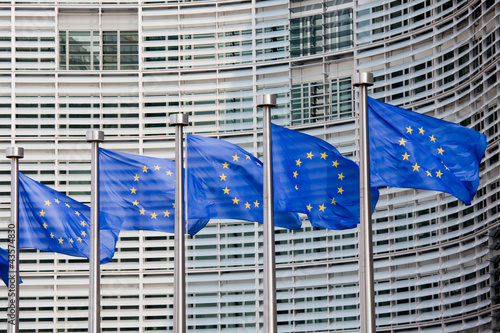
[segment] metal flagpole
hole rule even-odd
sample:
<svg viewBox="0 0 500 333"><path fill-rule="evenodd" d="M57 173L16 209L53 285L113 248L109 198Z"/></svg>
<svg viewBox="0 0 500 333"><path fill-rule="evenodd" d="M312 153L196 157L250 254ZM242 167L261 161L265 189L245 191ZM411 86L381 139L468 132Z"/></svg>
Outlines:
<svg viewBox="0 0 500 333"><path fill-rule="evenodd" d="M367 87L373 85L373 74L369 72L355 73L353 85L359 87L359 117L360 129L359 133L360 147L360 213L359 240L359 263L360 285L360 333L375 333L376 329L374 288L373 257L372 229L371 208L370 174L369 157L368 104Z"/></svg>
<svg viewBox="0 0 500 333"><path fill-rule="evenodd" d="M264 238L263 245L264 267L263 271L264 275L263 283L264 287L263 313L264 315L264 333L277 333L277 327L276 281L275 262L275 246L274 223L274 203L272 165L272 151L271 128L271 107L276 107L276 95L266 94L257 96L257 106L263 108L263 155L264 173L264 217L263 224L264 230L263 234Z"/></svg>
<svg viewBox="0 0 500 333"><path fill-rule="evenodd" d="M104 141L104 131L88 131L86 134L86 141L91 143L91 226L90 235L91 239L90 250L90 275L89 298L89 320L88 318L89 333L101 333L101 319L100 312L101 308L100 301L100 234L99 207L99 143Z"/></svg>
<svg viewBox="0 0 500 333"><path fill-rule="evenodd" d="M6 150L6 157L11 159L11 217L8 229L8 261L9 265L7 319L7 333L19 333L19 245L19 163L19 159L24 157L24 149L20 147L8 147Z"/></svg>
<svg viewBox="0 0 500 333"><path fill-rule="evenodd" d="M186 293L185 272L186 268L185 259L185 228L184 205L184 182L183 165L184 161L183 154L183 127L188 125L188 114L172 114L170 117L170 126L176 126L175 131L175 173L175 222L174 245L174 314L173 331L176 333L186 333Z"/></svg>

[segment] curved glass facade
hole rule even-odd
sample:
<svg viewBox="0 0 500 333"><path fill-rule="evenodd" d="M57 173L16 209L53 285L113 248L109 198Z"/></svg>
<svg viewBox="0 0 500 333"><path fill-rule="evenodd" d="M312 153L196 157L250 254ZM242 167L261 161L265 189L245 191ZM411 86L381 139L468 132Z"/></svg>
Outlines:
<svg viewBox="0 0 500 333"><path fill-rule="evenodd" d="M369 92L373 98L467 126L488 135L488 147L480 169L481 183L472 205L466 206L447 194L409 189L383 188L373 219L377 332L493 332L498 326L500 291L500 173L499 148L500 12L494 0L349 1L343 0L91 1L0 1L0 151L15 144L26 149L19 170L37 180L88 204L90 200L90 144L84 141L86 130L101 129L107 135L102 148L174 159L174 128L168 125L170 113L187 112L191 123L185 131L229 140L261 158L261 110L256 107L256 94L277 93L277 107L272 110L273 122L322 138L337 147L345 155L357 161L356 91L351 84L354 71L372 71L376 82ZM358 229L339 231L312 228L306 220L301 231L276 230L278 332L359 332ZM187 240L188 327L190 332L262 332L262 225L237 221L213 220L197 235ZM122 232L113 262L102 266L102 332L170 332L173 324L173 235L153 232ZM82 259L25 249L21 254L21 332L87 332L88 310L88 263ZM0 245L5 248L10 210L10 160L0 160ZM0 288L0 312L7 312L7 290ZM0 330L5 329L6 317L0 315Z"/></svg>

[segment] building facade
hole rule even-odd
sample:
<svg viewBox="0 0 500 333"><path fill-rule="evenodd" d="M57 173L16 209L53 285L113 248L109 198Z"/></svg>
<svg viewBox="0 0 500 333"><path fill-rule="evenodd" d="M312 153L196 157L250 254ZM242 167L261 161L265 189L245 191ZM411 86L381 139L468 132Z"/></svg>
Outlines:
<svg viewBox="0 0 500 333"><path fill-rule="evenodd" d="M499 329L500 271L500 169L499 152L500 8L495 0L376 0L217 0L213 1L151 0L18 0L0 0L0 150L13 145L24 147L26 156L20 161L20 171L86 204L90 201L90 144L84 141L87 130L102 129L107 137L101 147L157 157L174 158L174 128L168 125L170 113L186 112L191 119L186 131L231 141L261 158L261 112L254 99L260 93L277 94L278 106L272 110L273 122L322 138L337 147L345 155L357 161L356 91L352 85L354 71L371 71L376 82L368 93L374 98L472 128L487 135L488 146L481 168L481 184L472 205L466 206L448 194L410 189L383 188L373 219L377 332L492 332ZM339 231L312 228L306 220L301 231L276 230L278 320L279 332L359 332L358 229ZM262 225L237 221L213 220L199 234L187 240L188 332L262 332ZM122 232L113 262L102 266L102 332L172 332L173 319L173 235L155 232ZM21 332L51 333L86 332L88 315L88 263L82 259L25 249L21 254ZM10 160L0 158L0 245L5 247L10 210ZM0 312L7 312L7 290L0 288ZM0 316L0 331L5 329L7 316Z"/></svg>

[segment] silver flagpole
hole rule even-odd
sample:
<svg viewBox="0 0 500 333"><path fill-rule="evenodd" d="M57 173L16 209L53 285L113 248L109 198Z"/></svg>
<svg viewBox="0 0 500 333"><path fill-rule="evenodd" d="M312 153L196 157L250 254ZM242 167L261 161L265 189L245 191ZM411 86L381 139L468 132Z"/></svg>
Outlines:
<svg viewBox="0 0 500 333"><path fill-rule="evenodd" d="M264 267L263 271L264 275L263 281L264 289L263 311L264 317L264 333L277 333L277 313L276 290L275 253L274 214L274 205L272 165L272 151L271 128L271 107L276 107L276 95L265 94L257 96L257 106L263 108L263 146L264 180L264 218L263 223L264 230L263 234L264 238L263 245Z"/></svg>
<svg viewBox="0 0 500 333"><path fill-rule="evenodd" d="M101 333L101 317L100 313L101 307L100 302L101 298L100 291L100 236L99 205L99 143L104 141L104 131L88 131L86 134L86 141L91 143L91 227L90 236L91 240L90 249L90 275L89 298L89 320L88 318L89 333Z"/></svg>
<svg viewBox="0 0 500 333"><path fill-rule="evenodd" d="M19 159L24 157L24 149L20 147L8 147L6 150L6 157L11 159L11 217L8 229L8 261L9 265L8 290L7 323L7 333L19 333L19 245L19 163Z"/></svg>
<svg viewBox="0 0 500 333"><path fill-rule="evenodd" d="M359 133L360 149L360 214L359 237L359 263L360 285L360 333L375 333L376 329L374 285L373 260L372 226L371 209L370 173L369 158L368 103L367 87L373 85L373 74L368 72L355 73L353 85L359 87L359 117L360 129Z"/></svg>
<svg viewBox="0 0 500 333"><path fill-rule="evenodd" d="M172 114L170 117L170 126L176 126L175 131L175 195L175 223L174 246L174 313L173 332L178 333L186 333L186 293L185 272L186 268L185 259L185 229L184 206L184 182L183 165L184 161L183 154L183 127L188 125L188 114Z"/></svg>

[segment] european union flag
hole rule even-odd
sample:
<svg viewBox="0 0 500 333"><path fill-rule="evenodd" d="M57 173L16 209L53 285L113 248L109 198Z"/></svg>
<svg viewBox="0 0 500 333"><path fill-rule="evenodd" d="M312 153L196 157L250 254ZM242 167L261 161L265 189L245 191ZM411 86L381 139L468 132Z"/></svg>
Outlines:
<svg viewBox="0 0 500 333"><path fill-rule="evenodd" d="M422 189L440 191L449 193L469 205L477 190L479 183L479 166L487 145L486 136L478 132L462 126L420 114L381 102L369 97L368 102L371 181L372 186L387 186Z"/></svg>
<svg viewBox="0 0 500 333"><path fill-rule="evenodd" d="M193 218L206 218L235 219L263 223L263 173L262 162L243 149L227 141L187 134L186 154L187 158L187 195L188 217ZM274 222L275 226L291 229L299 229L301 225L300 219L296 214L281 212L276 212Z"/></svg>
<svg viewBox="0 0 500 333"><path fill-rule="evenodd" d="M9 268L8 255L8 251L2 248L0 248L0 277L8 288L9 285ZM19 279L20 281L18 282L22 283L21 279Z"/></svg>
<svg viewBox="0 0 500 333"><path fill-rule="evenodd" d="M110 213L107 219L101 222L101 228L125 230L148 230L174 233L175 227L175 163L168 159L148 157L99 148L99 171L100 207L102 211ZM209 219L202 219L188 222L188 233L193 236L206 225Z"/></svg>
<svg viewBox="0 0 500 333"><path fill-rule="evenodd" d="M282 210L306 213L312 225L316 227L341 230L356 227L360 219L360 197L359 168L356 163L340 154L338 150L328 143L318 138L272 124L273 174L275 199L279 204L277 209ZM372 208L374 210L379 194L377 188L371 188Z"/></svg>
<svg viewBox="0 0 500 333"><path fill-rule="evenodd" d="M90 252L90 208L85 205L30 178L19 172L19 248L33 248L43 251L56 252L72 256L89 258ZM111 261L114 254L118 233L111 230L101 230L100 237L100 258L101 264Z"/></svg>

